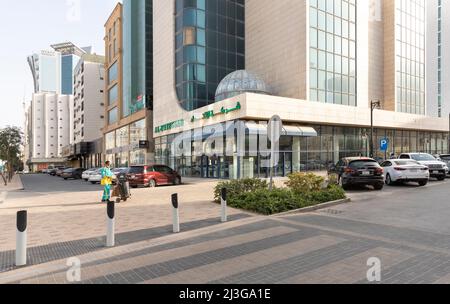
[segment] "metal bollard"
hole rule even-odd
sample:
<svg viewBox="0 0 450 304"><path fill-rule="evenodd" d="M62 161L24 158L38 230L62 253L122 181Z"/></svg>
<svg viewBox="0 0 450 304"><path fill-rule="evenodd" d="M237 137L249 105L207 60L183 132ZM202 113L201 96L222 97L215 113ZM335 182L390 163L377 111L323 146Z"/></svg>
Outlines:
<svg viewBox="0 0 450 304"><path fill-rule="evenodd" d="M115 245L115 203L113 202L108 202L107 207L107 237L106 246L109 247L114 247Z"/></svg>
<svg viewBox="0 0 450 304"><path fill-rule="evenodd" d="M172 197L173 215L173 232L175 233L179 233L180 231L180 226L179 211L178 194L173 194Z"/></svg>
<svg viewBox="0 0 450 304"><path fill-rule="evenodd" d="M27 211L20 211L17 213L16 232L16 266L25 266L27 263Z"/></svg>
<svg viewBox="0 0 450 304"><path fill-rule="evenodd" d="M227 190L226 188L222 188L221 191L221 220L222 222L226 222L228 221L227 212Z"/></svg>

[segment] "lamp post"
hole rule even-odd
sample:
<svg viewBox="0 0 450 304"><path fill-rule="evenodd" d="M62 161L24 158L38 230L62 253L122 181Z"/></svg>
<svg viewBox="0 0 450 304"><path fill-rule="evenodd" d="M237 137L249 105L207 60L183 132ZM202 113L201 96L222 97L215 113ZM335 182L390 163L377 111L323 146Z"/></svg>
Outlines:
<svg viewBox="0 0 450 304"><path fill-rule="evenodd" d="M374 129L374 119L373 114L375 109L380 109L381 107L381 101L379 100L372 100L371 103L371 127L370 146L370 158L373 158L374 156L374 145L373 141Z"/></svg>

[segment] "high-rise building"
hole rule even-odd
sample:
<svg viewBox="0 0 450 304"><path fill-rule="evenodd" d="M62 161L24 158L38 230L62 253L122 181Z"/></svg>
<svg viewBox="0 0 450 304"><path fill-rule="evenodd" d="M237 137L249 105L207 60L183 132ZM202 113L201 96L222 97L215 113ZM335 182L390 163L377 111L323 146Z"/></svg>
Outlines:
<svg viewBox="0 0 450 304"><path fill-rule="evenodd" d="M59 94L68 95L72 95L72 88L73 70L81 56L86 53L83 49L79 48L72 43L68 42L52 45L53 51L44 50L39 53L34 54L28 57L28 62L32 73L34 84L34 92L53 92Z"/></svg>
<svg viewBox="0 0 450 304"><path fill-rule="evenodd" d="M123 5L119 3L114 10L105 25L106 73L106 124L103 130L106 159L112 162L115 167L123 167L131 165L144 164L153 161L153 157L150 139L152 135L153 81L153 59L152 0L124 0Z"/></svg>
<svg viewBox="0 0 450 304"><path fill-rule="evenodd" d="M427 105L428 115L436 117L448 117L450 113L450 81L445 76L450 69L450 56L448 52L450 48L450 4L448 1L436 0L429 0L427 3L427 41L426 45L427 69Z"/></svg>
<svg viewBox="0 0 450 304"><path fill-rule="evenodd" d="M68 159L72 160L74 166L79 166L85 168L99 167L102 165L103 141L103 136L102 129L104 126L104 110L105 106L104 102L104 88L105 80L104 57L94 54L84 54L79 61L74 70L73 87L74 96L73 111L73 135L72 144L73 148L65 150L71 155L65 155Z"/></svg>
<svg viewBox="0 0 450 304"><path fill-rule="evenodd" d="M48 168L49 165L60 165L65 163L65 159L63 156L63 148L67 146L71 143L71 139L73 132L71 126L72 121L71 116L71 105L73 102L73 95L61 95L54 93L34 93L31 106L31 122L32 126L31 145L31 164L33 172Z"/></svg>
<svg viewBox="0 0 450 304"><path fill-rule="evenodd" d="M426 19L425 0L337 0L333 1L319 0L297 1L248 0L244 1L153 0L154 53L154 129L156 162L170 165L184 175L219 178L266 177L268 172L261 143L267 142L267 121L274 115L280 116L284 124L278 153L279 161L275 170L277 177L300 171L326 170L330 164L335 164L343 157L370 155L372 145L374 157L385 158L392 153L414 152L443 153L449 150L448 119L426 117L425 81L426 77L425 39ZM215 99L201 108L196 107L198 89L202 83L203 44L201 31L206 28L206 70L209 60L219 52L218 62L226 63L229 74L225 77L218 74ZM234 62L234 57L227 47L245 38L245 70L232 71L227 62ZM241 6L245 7L245 36L235 38L230 30L242 21L231 18ZM227 35L208 35L208 25L226 26ZM204 13L208 16L208 4L218 13L202 23ZM381 108L373 111L373 138L371 124L372 105L379 100ZM217 50L208 55L208 44L217 42ZM180 85L193 83L189 90L180 89ZM381 142L389 142L387 150L381 150ZM180 61L187 65L185 70L178 70ZM178 98L184 90L189 98ZM232 132L243 127L246 132Z"/></svg>
<svg viewBox="0 0 450 304"><path fill-rule="evenodd" d="M146 0L130 1L128 0L123 2L123 104L122 113L124 118L142 110L147 107L151 108L153 96L153 61L152 0Z"/></svg>

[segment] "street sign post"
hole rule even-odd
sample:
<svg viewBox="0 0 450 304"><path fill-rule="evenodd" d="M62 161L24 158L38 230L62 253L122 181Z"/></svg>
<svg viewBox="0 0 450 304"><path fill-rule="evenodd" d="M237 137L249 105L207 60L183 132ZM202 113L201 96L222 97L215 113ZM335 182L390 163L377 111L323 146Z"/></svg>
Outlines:
<svg viewBox="0 0 450 304"><path fill-rule="evenodd" d="M385 161L387 158L387 153L389 146L389 140L388 138L384 138L380 140L380 150L385 153Z"/></svg>
<svg viewBox="0 0 450 304"><path fill-rule="evenodd" d="M277 151L279 144L279 142L281 135L283 124L281 118L277 115L273 115L268 124L268 137L271 143L270 169L270 191L272 191L273 187L273 178L275 163L277 158L275 156L278 151Z"/></svg>

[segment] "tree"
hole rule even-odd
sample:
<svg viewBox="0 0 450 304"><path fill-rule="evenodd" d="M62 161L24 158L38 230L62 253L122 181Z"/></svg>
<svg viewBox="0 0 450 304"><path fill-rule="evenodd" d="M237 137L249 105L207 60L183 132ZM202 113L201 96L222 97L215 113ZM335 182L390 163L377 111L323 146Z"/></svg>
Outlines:
<svg viewBox="0 0 450 304"><path fill-rule="evenodd" d="M21 149L23 134L18 127L7 127L0 130L0 159L6 160L6 168L8 171L8 178L10 182L12 180L14 170L20 165L21 161L20 157L21 153Z"/></svg>

